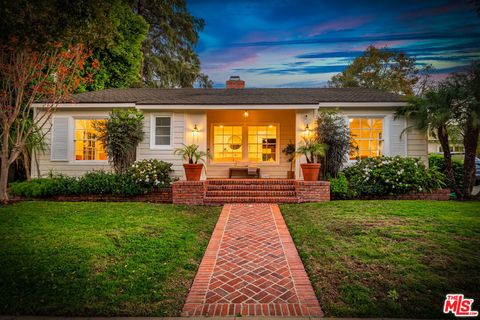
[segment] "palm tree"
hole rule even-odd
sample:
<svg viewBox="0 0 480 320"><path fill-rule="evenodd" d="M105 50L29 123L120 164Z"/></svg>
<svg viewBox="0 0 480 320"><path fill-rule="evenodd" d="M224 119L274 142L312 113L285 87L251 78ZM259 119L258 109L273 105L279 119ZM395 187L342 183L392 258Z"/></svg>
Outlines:
<svg viewBox="0 0 480 320"><path fill-rule="evenodd" d="M462 198L462 194L455 178L452 163L452 159L449 142L449 130L456 125L457 116L452 105L455 100L455 94L450 87L444 84L440 84L436 89L428 91L421 97L413 96L409 98L408 105L398 110L395 117L404 116L413 120L415 124L406 129L414 127L424 132L428 132L433 136L438 138L443 150L446 173L447 178L451 187L456 194L458 198Z"/></svg>

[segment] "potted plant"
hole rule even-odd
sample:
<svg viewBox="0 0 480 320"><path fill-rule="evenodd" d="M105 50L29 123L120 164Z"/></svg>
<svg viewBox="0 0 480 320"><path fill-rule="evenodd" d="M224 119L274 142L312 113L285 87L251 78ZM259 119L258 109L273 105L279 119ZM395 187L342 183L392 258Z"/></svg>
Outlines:
<svg viewBox="0 0 480 320"><path fill-rule="evenodd" d="M200 150L198 145L193 144L191 145L185 145L181 148L177 148L174 152L175 155L181 155L184 160L188 162L188 163L183 164L187 181L200 181L201 173L203 168L203 164L198 161L204 161L206 156L209 155L205 152Z"/></svg>
<svg viewBox="0 0 480 320"><path fill-rule="evenodd" d="M294 163L294 161L296 157L296 153L295 144L290 141L289 142L282 151L288 158L288 162L290 163L290 171L287 171L287 179L295 179L295 173L293 169Z"/></svg>
<svg viewBox="0 0 480 320"><path fill-rule="evenodd" d="M304 138L304 144L297 149L297 153L305 156L307 163L303 163L300 165L302 170L303 177L305 181L317 181L320 169L320 163L317 162L318 157L325 155L326 146L312 139L308 139Z"/></svg>

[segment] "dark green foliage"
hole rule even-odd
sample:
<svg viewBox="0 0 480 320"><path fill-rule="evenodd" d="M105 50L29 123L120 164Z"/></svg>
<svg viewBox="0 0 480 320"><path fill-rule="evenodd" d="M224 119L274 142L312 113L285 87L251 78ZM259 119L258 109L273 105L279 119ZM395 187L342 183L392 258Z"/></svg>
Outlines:
<svg viewBox="0 0 480 320"><path fill-rule="evenodd" d="M97 58L100 64L91 84L83 88L84 91L91 91L112 88L122 88L134 86L138 86L141 82L141 78L140 74L143 56L142 51L142 43L146 38L148 30L148 25L142 17L133 13L131 9L126 5L115 4L110 11L109 16L115 30L112 34L112 43L103 48L97 48L94 52L93 58Z"/></svg>
<svg viewBox="0 0 480 320"><path fill-rule="evenodd" d="M78 91L87 91L130 86L137 84L141 81L140 73L142 61L142 43L148 34L148 25L144 19L133 12L125 0L108 0L104 1L86 0L71 1L63 0L10 1L0 0L2 21L0 25L1 43L6 43L13 37L18 39L16 45L25 45L40 49L47 44L60 43L64 45L80 42L93 51L93 55L86 63L85 74L94 72L93 82L85 86L81 86ZM99 65L98 69L93 68L96 60Z"/></svg>
<svg viewBox="0 0 480 320"><path fill-rule="evenodd" d="M401 94L412 95L415 90L418 85L423 86L424 78L428 76L428 72L432 66L427 66L422 69L417 67L415 58L409 57L404 53L398 52L384 48L379 49L371 44L362 55L358 57L342 72L332 77L329 82L329 86L334 87L353 87L372 88Z"/></svg>
<svg viewBox="0 0 480 320"><path fill-rule="evenodd" d="M209 86L209 82L204 78L198 78L200 74L200 62L195 49L199 39L198 33L202 31L204 26L204 21L191 15L187 8L186 0L131 0L130 4L134 12L142 16L148 23L150 27L147 39L143 44L143 51L144 57L142 74L144 83L148 86L173 88L178 87L192 87L197 78L202 86Z"/></svg>
<svg viewBox="0 0 480 320"><path fill-rule="evenodd" d="M330 191L332 199L338 200L339 199L347 199L350 197L349 184L343 172L339 172L337 176L337 178L331 178L329 179L330 183Z"/></svg>
<svg viewBox="0 0 480 320"><path fill-rule="evenodd" d="M453 173L455 177L456 182L458 186L462 191L463 187L463 162L459 159L452 159L452 163ZM445 166L445 161L443 156L435 154L430 154L428 159L429 161L429 167L431 168L435 167L438 171L442 172L442 173L446 171ZM452 188L454 187L449 183L447 178L445 176L444 182L447 187Z"/></svg>
<svg viewBox="0 0 480 320"><path fill-rule="evenodd" d="M445 178L436 168L427 168L419 159L396 157L366 158L346 168L344 171L346 177L349 182L350 190L353 197L362 196L389 195L408 193L412 191L421 192L426 192L444 187L445 185L443 182Z"/></svg>
<svg viewBox="0 0 480 320"><path fill-rule="evenodd" d="M334 110L319 110L317 120L316 133L319 142L328 146L324 157L322 157L322 168L321 168L324 177L336 177L343 164L347 161L351 143L350 131L345 121L344 117Z"/></svg>
<svg viewBox="0 0 480 320"><path fill-rule="evenodd" d="M143 130L144 120L143 112L135 109L123 110L118 109L112 111L107 121L99 121L94 125L99 133L98 138L105 146L109 161L113 165L114 169L117 173L124 173L135 161L137 145L143 140L145 134Z"/></svg>
<svg viewBox="0 0 480 320"><path fill-rule="evenodd" d="M9 185L9 194L16 196L22 196L28 198L47 198L53 196L61 196L91 194L130 196L142 194L153 190L157 187L168 187L173 180L170 176L171 169L171 165L163 162L157 166L157 174L156 183L145 183L145 181L139 181L132 173L119 174L101 171L92 171L79 178L57 175L47 178L32 179L32 181L14 182Z"/></svg>

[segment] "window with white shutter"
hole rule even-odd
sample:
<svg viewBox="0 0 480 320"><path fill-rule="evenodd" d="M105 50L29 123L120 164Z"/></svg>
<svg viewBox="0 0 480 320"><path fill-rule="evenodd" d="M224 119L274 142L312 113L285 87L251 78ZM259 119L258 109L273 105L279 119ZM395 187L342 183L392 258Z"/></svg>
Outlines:
<svg viewBox="0 0 480 320"><path fill-rule="evenodd" d="M69 117L54 117L52 123L53 123L51 133L51 161L68 161L69 133Z"/></svg>

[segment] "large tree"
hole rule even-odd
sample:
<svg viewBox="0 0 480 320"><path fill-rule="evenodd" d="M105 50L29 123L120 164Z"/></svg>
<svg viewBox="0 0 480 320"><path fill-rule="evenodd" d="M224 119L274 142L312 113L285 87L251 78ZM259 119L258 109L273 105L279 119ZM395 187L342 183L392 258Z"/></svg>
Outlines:
<svg viewBox="0 0 480 320"><path fill-rule="evenodd" d="M452 106L455 97L449 86L444 83L440 83L437 88L427 91L421 96L410 96L408 105L399 109L395 116L406 116L414 121L414 127L424 132L429 132L429 134L438 139L442 147L447 178L450 186L456 194L458 198L462 198L462 192L459 187L454 174L452 162L452 157L450 149L450 132L457 127L456 117L458 116Z"/></svg>
<svg viewBox="0 0 480 320"><path fill-rule="evenodd" d="M142 72L143 81L148 86L172 88L177 87L192 87L200 72L200 64L198 56L194 50L199 40L199 32L204 28L204 21L191 15L187 8L185 0L131 0L130 4L134 11L143 17L150 25L149 33L147 39L143 44L143 52L144 58Z"/></svg>
<svg viewBox="0 0 480 320"><path fill-rule="evenodd" d="M419 68L416 65L416 59L409 57L404 53L385 48L379 49L373 46L369 46L362 55L354 59L352 63L342 72L332 77L329 83L329 87L352 87L373 88L405 95L411 95L419 91L423 91L426 84L425 78L427 77L430 66Z"/></svg>
<svg viewBox="0 0 480 320"><path fill-rule="evenodd" d="M33 51L27 48L19 48L15 46L0 46L0 181L0 201L8 201L7 187L9 167L28 149L28 143L32 141L32 137L45 135L43 128L47 127L58 103L67 98L86 78L80 75L79 71L83 69L84 63L91 53L85 53L82 45L78 45L67 49L55 48L48 48L41 52ZM33 115L33 106L34 101L42 101L45 105L37 115Z"/></svg>
<svg viewBox="0 0 480 320"><path fill-rule="evenodd" d="M456 114L456 120L462 132L463 138L463 143L465 152L464 157L464 172L463 176L464 188L464 196L469 197L475 184L475 160L480 132L480 60L472 63L467 70L453 74L445 80L446 85L450 88L451 93L454 97L452 108Z"/></svg>
<svg viewBox="0 0 480 320"><path fill-rule="evenodd" d="M38 0L34 1L22 0L16 1L0 0L2 21L0 25L0 40L2 44L8 43L12 37L18 39L17 46L25 45L36 50L41 50L53 42L67 45L81 43L94 52L91 61L87 61L85 67L87 71L97 70L93 82L87 86L79 87L80 91L133 86L141 81L140 73L142 62L142 43L146 38L148 30L148 25L142 17L134 13L126 0L107 0L103 1L89 0ZM98 61L99 66L91 66L94 60Z"/></svg>

